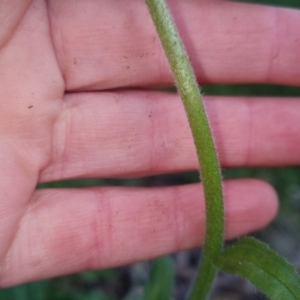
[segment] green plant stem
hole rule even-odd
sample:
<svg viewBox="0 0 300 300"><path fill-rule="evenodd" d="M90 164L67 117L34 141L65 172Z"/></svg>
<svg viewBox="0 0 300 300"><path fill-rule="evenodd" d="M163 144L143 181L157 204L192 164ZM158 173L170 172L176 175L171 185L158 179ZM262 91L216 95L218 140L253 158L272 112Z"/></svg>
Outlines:
<svg viewBox="0 0 300 300"><path fill-rule="evenodd" d="M209 123L201 96L200 91L183 45L165 0L146 0L151 15L173 73L178 91L182 99L192 132L199 162L204 190L206 205L206 233L203 256L198 275L197 275L194 287L188 299L193 300L206 299L217 271L212 262L222 251L223 246L224 216L222 185L220 169L213 138Z"/></svg>

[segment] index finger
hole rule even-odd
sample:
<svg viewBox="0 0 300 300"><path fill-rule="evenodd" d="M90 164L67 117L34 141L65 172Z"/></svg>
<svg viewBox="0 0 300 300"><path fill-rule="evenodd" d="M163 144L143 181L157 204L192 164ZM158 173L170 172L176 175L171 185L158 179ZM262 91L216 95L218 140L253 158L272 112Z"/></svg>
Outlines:
<svg viewBox="0 0 300 300"><path fill-rule="evenodd" d="M180 1L168 1L200 83L270 83L296 85L300 85L300 34L298 29L300 25L300 11L275 7L262 6L215 0L200 0ZM125 2L114 0L63 1L51 0L49 4L49 13L51 22L53 39L59 61L65 78L67 91L76 90L106 89L133 86L173 85L172 75L144 1L130 0Z"/></svg>

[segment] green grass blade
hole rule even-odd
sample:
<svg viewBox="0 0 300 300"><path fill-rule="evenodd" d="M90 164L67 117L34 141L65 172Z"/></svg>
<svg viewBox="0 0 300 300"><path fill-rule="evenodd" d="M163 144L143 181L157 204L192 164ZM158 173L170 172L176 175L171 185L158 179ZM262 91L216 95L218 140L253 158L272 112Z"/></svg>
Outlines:
<svg viewBox="0 0 300 300"><path fill-rule="evenodd" d="M163 257L155 260L152 263L150 275L150 279L148 283L145 288L144 299L142 300L169 300L171 299L174 282L175 274L175 266L172 257Z"/></svg>
<svg viewBox="0 0 300 300"><path fill-rule="evenodd" d="M20 285L15 287L3 289L0 289L0 299L3 300L40 300L44 299L45 291L45 287L48 283L46 281L43 281L39 282L31 283Z"/></svg>
<svg viewBox="0 0 300 300"><path fill-rule="evenodd" d="M238 275L248 280L261 291L267 295L272 300L300 300L300 277L295 268L282 257L274 251L267 245L251 237L247 237L241 239L234 245L229 248L215 260L216 266L225 272Z"/></svg>

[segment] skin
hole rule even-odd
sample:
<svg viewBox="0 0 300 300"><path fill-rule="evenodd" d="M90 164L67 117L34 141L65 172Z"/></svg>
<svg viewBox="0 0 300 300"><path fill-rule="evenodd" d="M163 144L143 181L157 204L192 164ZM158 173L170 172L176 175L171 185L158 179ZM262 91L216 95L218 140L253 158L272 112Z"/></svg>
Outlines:
<svg viewBox="0 0 300 300"><path fill-rule="evenodd" d="M172 84L172 77L155 30L143 1L91 0L85 1L61 0L14 0L1 3L0 41L0 153L1 163L0 186L0 286L4 287L79 271L114 267L197 246L203 242L205 213L201 186L192 185L158 188L129 188L111 187L72 189L35 190L36 183L75 178L106 177L133 177L197 169L196 156L188 125L180 99L175 95L154 91L153 87ZM169 2L195 69L199 83L270 83L300 85L300 11L208 0L173 1ZM297 165L300 161L300 125L299 118L300 102L295 99L230 97L206 97L205 101L223 167ZM277 197L272 187L262 181L245 179L224 182L227 238L232 238L263 228L272 220L277 211Z"/></svg>

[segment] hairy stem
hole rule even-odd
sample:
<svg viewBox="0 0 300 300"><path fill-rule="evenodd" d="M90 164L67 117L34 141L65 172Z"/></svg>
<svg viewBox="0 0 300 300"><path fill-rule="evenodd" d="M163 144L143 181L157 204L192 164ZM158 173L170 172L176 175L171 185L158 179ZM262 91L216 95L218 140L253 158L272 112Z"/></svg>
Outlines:
<svg viewBox="0 0 300 300"><path fill-rule="evenodd" d="M223 246L224 216L222 185L220 169L213 138L209 123L201 96L200 91L183 45L165 0L146 0L151 15L173 73L178 91L182 99L193 136L198 158L204 190L206 206L206 234L202 260L200 265L199 272L196 278L194 286L188 298L190 300L206 299L217 271L212 262L222 251Z"/></svg>

